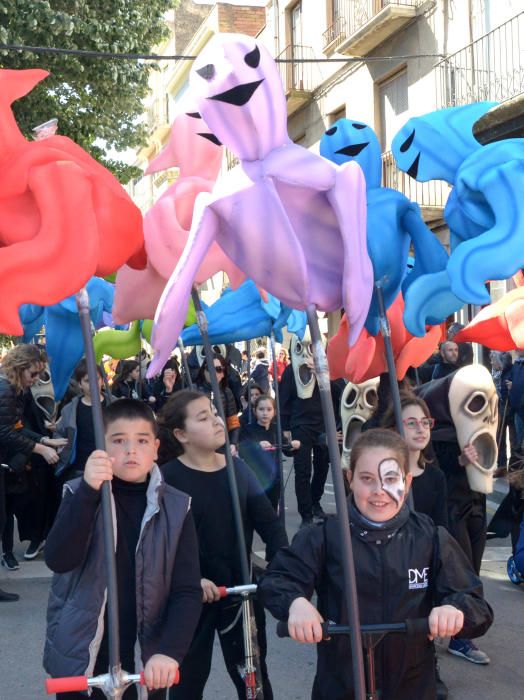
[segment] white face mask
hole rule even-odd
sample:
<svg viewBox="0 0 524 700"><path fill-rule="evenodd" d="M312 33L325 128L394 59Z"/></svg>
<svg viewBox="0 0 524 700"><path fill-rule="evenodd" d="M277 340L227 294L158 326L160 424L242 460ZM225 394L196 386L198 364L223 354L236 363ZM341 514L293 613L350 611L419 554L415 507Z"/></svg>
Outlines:
<svg viewBox="0 0 524 700"><path fill-rule="evenodd" d="M477 364L466 366L457 371L450 384L449 395L450 412L456 430L458 442L462 451L468 443L476 447L479 457L478 461L466 465L467 476L471 490L483 493L491 493L493 489L493 473L496 469L498 453L496 439L498 416L498 398L493 380L489 372L484 366Z"/></svg>
<svg viewBox="0 0 524 700"><path fill-rule="evenodd" d="M47 364L41 373L38 382L32 385L30 389L35 402L44 415L45 419L52 422L56 419L58 405L55 401L54 388L52 383L48 365Z"/></svg>
<svg viewBox="0 0 524 700"><path fill-rule="evenodd" d="M344 468L349 468L349 458L352 445L361 432L362 425L369 419L378 402L377 390L379 381L379 377L371 379L359 384L348 382L342 395L341 402L341 412L343 439L343 449L342 460Z"/></svg>
<svg viewBox="0 0 524 700"><path fill-rule="evenodd" d="M314 372L314 365L311 336L308 327L301 341L296 335L292 335L291 350L291 361L296 384L298 397L302 399L308 399L312 397L316 383L316 376Z"/></svg>

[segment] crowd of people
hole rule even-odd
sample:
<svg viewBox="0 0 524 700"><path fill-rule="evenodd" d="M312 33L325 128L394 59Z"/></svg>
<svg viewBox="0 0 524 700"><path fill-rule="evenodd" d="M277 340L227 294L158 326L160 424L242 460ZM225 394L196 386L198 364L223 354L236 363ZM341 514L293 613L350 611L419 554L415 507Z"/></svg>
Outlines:
<svg viewBox="0 0 524 700"><path fill-rule="evenodd" d="M202 698L210 672L214 638L217 632L225 664L239 698L245 698L243 631L240 600L221 597L220 586L235 586L242 577L224 450L226 430L230 440L248 556L256 531L265 544L267 569L253 575L258 587L254 603L264 698L272 699L264 608L288 624L290 637L300 642L321 643L323 620L347 623L341 577L341 552L335 521L321 506L330 462L319 391L312 361L298 368L283 347L274 368L262 346L250 356L234 347L215 347L211 358L202 360L194 349L182 364L173 356L156 378L146 381L147 357L120 361L110 382L101 366L96 389L90 386L84 359L76 368L70 389L51 420L42 413L34 394L46 366L45 352L36 345L17 345L4 356L0 369L0 528L3 566L12 572L20 568L14 552L15 524L20 541L28 542L24 559L35 559L43 549L47 565L55 572L49 602L44 667L53 677L103 674L109 665L100 492L103 481L111 479L117 537L116 558L119 600L121 658L127 670L144 668L150 698L163 697L180 667L180 682L169 691L170 700ZM510 492L488 526L485 495L471 490L463 464L479 460L474 444L461 447L442 400L454 371L474 361L471 346L454 342L455 326L451 331L432 358L400 384L403 437L399 436L386 376L380 378L376 409L353 446L345 475L361 619L369 624L427 617L430 631L425 637L385 640L377 664L378 683L385 698L442 700L448 692L440 676L434 639L450 637L448 652L477 664L489 664L489 656L473 642L490 627L494 615L484 597L479 573L487 536L512 537L513 555L507 567L513 583L524 582L523 459L524 419L524 350L513 363L509 353L491 353L491 369L499 400L497 478L509 477ZM349 638L339 636L320 644L313 699L347 700L353 697ZM283 492L278 447L293 461L295 491L301 524L290 546L280 513ZM106 450L96 450L91 406L100 401L104 412ZM345 381L330 382L339 436L343 443L340 403ZM213 361L221 396L214 396L207 362ZM18 593L0 590L0 602L17 601ZM77 693L65 693L65 700L85 697ZM279 406L275 403L274 381L278 382ZM216 414L220 401L226 424ZM138 697L132 686L123 697ZM274 416L280 411L281 435Z"/></svg>

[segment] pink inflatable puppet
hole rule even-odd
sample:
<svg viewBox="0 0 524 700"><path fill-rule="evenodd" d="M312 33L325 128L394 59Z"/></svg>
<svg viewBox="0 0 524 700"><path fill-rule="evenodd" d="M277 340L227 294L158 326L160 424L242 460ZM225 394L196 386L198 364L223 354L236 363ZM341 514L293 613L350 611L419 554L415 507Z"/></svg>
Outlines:
<svg viewBox="0 0 524 700"><path fill-rule="evenodd" d="M153 318L162 293L185 248L188 238L196 198L200 193L212 191L221 165L223 150L218 140L211 134L198 113L186 104L186 110L180 112L172 124L169 142L160 154L154 159L146 170L147 174L174 167L179 167L179 176L146 214L144 218L144 233L148 263L145 270L139 272L125 265L117 275L113 315L120 324L140 318ZM215 243L209 250L198 270L195 279L199 284L221 271L226 272L233 287L237 287L246 277Z"/></svg>
<svg viewBox="0 0 524 700"><path fill-rule="evenodd" d="M23 331L18 312L19 307L25 303L52 306L77 291L94 275L104 276L114 271L127 261L138 267L145 265L141 214L113 175L67 137L53 135L43 140L28 142L19 130L10 108L11 102L23 96L48 75L46 71L36 69L23 71L0 70L0 296L0 331L21 336Z"/></svg>
<svg viewBox="0 0 524 700"><path fill-rule="evenodd" d="M355 383L360 383L388 371L384 342L382 335L373 336L364 328L355 344L350 349L347 342L349 331L347 318L344 314L337 333L328 343L327 353L331 379L346 378ZM417 367L427 360L443 337L442 326L431 326L423 337L415 337L406 330L403 322L404 304L402 293L400 293L386 312L391 328L391 338L398 380L402 380L410 366Z"/></svg>
<svg viewBox="0 0 524 700"><path fill-rule="evenodd" d="M156 353L150 368L152 375L162 366L175 344L182 326L186 305L199 267L211 245L216 242L247 276L291 308L302 310L311 305L327 312L344 306L351 320L351 341L355 341L365 321L373 289L373 271L366 247L366 209L364 176L356 162L338 166L293 143L288 137L286 103L278 70L267 49L253 38L241 35L220 34L213 37L196 60L190 75L190 86L199 112L213 133L240 158L240 166L220 180L213 192L197 198L190 237L184 255L170 279L157 310L152 341Z"/></svg>

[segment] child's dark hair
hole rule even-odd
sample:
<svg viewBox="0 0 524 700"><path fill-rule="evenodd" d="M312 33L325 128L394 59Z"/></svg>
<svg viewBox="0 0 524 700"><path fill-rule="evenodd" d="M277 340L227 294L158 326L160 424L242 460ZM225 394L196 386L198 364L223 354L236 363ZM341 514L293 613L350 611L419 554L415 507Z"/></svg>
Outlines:
<svg viewBox="0 0 524 700"><path fill-rule="evenodd" d="M139 367L139 363L135 360L123 360L119 365L118 369L118 373L114 380L114 385L125 382L129 377L132 372L138 367Z"/></svg>
<svg viewBox="0 0 524 700"><path fill-rule="evenodd" d="M184 429L187 416L187 406L194 401L204 398L208 398L204 393L193 390L181 390L177 392L168 400L159 413L158 419L160 443L158 463L163 464L168 461L183 454L184 450L183 446L175 437L173 433L175 429Z"/></svg>
<svg viewBox="0 0 524 700"><path fill-rule="evenodd" d="M380 428L375 428L362 433L353 444L350 455L350 470L354 475L358 460L365 450L372 448L384 448L392 451L395 455L404 476L408 473L409 467L409 453L407 445L402 437L392 430Z"/></svg>
<svg viewBox="0 0 524 700"><path fill-rule="evenodd" d="M272 405L274 410L276 410L275 400L270 395L266 394L262 394L255 400L254 405L254 410L256 411L259 405L262 401L270 401Z"/></svg>
<svg viewBox="0 0 524 700"><path fill-rule="evenodd" d="M157 438L159 430L157 421L153 410L145 403L136 399L122 398L105 407L103 411L104 426L107 432L108 427L114 422L120 419L129 420L145 420L150 424L154 434Z"/></svg>
<svg viewBox="0 0 524 700"><path fill-rule="evenodd" d="M79 384L83 378L88 375L87 362L85 358L82 358L76 367L74 371L74 378ZM96 365L98 376L103 380L103 375L100 366Z"/></svg>
<svg viewBox="0 0 524 700"><path fill-rule="evenodd" d="M245 387L244 386L243 395L246 400L250 399L251 391L253 390L257 390L261 395L264 393L262 389L258 384L254 383L250 383L249 386L247 383Z"/></svg>

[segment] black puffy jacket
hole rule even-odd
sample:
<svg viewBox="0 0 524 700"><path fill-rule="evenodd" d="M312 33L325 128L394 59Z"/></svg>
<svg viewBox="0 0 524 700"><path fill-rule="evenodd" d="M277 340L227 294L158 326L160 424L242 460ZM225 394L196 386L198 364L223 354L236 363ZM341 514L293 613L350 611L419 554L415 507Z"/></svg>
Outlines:
<svg viewBox="0 0 524 700"><path fill-rule="evenodd" d="M41 436L25 428L15 426L21 423L24 407L24 393L18 391L14 385L9 382L5 376L0 375L0 461L5 462L7 458L19 454L30 456L36 443Z"/></svg>
<svg viewBox="0 0 524 700"><path fill-rule="evenodd" d="M407 505L382 528L377 528L363 518L352 503L349 508L361 624L397 622L427 616L435 605L450 604L461 610L466 618L460 637L473 638L484 634L493 621L492 610L483 597L482 585L459 546L444 528L436 527L428 516L408 511ZM310 599L316 590L318 597L318 610L325 619L348 625L347 616L342 605L342 563L336 518L328 518L324 524L300 530L290 547L277 552L258 588L258 596L277 619L287 620L290 604L298 597ZM388 635L375 649L377 688L382 691L381 700L435 700L434 651L426 636L415 639L398 633ZM315 700L353 700L350 642L348 635L337 635L318 645L317 671L311 698Z"/></svg>

